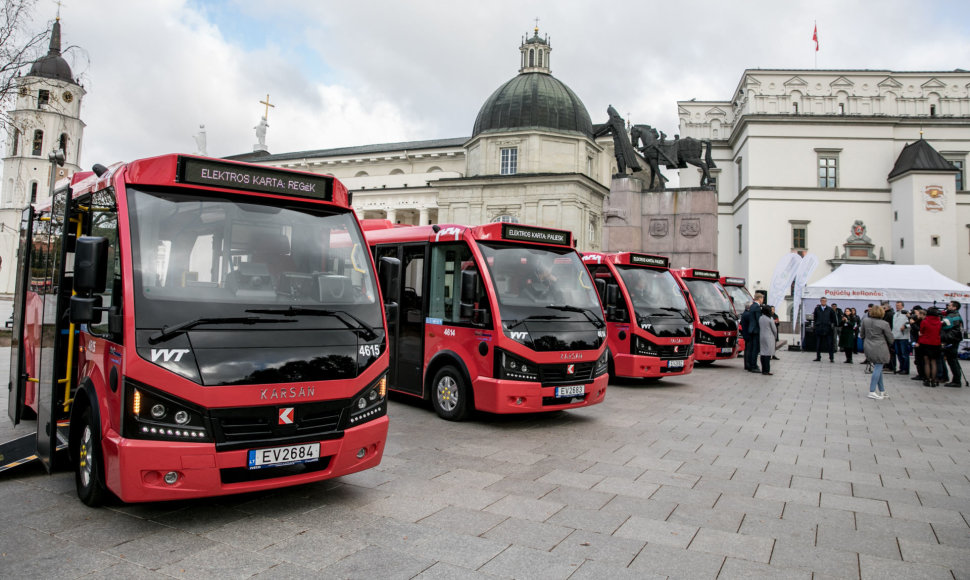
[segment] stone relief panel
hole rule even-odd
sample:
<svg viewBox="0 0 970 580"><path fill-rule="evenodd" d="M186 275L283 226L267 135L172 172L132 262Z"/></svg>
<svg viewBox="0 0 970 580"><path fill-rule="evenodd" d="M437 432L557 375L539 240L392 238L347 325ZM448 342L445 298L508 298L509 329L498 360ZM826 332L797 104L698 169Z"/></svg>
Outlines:
<svg viewBox="0 0 970 580"><path fill-rule="evenodd" d="M669 226L669 220L665 218L660 219L651 219L649 225L649 233L652 237L656 237L660 238L668 236Z"/></svg>
<svg viewBox="0 0 970 580"><path fill-rule="evenodd" d="M697 237L701 232L701 227L700 218L683 218L681 221L680 230L680 234L685 237Z"/></svg>

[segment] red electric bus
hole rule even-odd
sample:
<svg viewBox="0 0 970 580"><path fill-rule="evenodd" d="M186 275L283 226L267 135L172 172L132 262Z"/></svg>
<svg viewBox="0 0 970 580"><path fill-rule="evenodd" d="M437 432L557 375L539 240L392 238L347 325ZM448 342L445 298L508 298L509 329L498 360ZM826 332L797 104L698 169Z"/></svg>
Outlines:
<svg viewBox="0 0 970 580"><path fill-rule="evenodd" d="M604 399L608 380L606 328L596 290L574 246L571 232L509 223L497 223L472 227L456 225L392 227L389 222L364 220L365 236L377 259L399 259L401 266L400 281L380 280L388 295L388 284L400 289L401 304L386 305L390 354L389 389L430 400L437 414L447 420L462 420L474 409L494 413L518 413L562 410L599 403Z"/></svg>
<svg viewBox="0 0 970 580"><path fill-rule="evenodd" d="M183 155L166 155L79 174L45 206L29 207L23 212L11 355L9 414L14 423L36 416L37 432L20 440L21 459L4 453L4 464L19 463L32 451L50 471L55 449L68 446L75 471L78 496L87 505L97 505L112 493L125 502L180 499L246 492L331 478L374 467L381 461L388 425L386 414L386 328L373 264L344 186L331 177ZM388 260L381 274L394 278L398 265Z"/></svg>
<svg viewBox="0 0 970 580"><path fill-rule="evenodd" d="M735 312L739 318L749 305L753 303L754 299L746 287L746 282L745 278L722 276L719 281L731 300ZM738 341L738 353L744 352L745 346L744 339L739 334Z"/></svg>
<svg viewBox="0 0 970 580"><path fill-rule="evenodd" d="M614 376L637 378L658 377L687 374L693 369L693 315L679 280L669 272L669 258L629 252L611 254L585 252L583 259L595 281L603 280L606 285L598 284L604 291L601 296L606 312L609 348L611 356L611 370Z"/></svg>
<svg viewBox="0 0 970 580"><path fill-rule="evenodd" d="M699 364L709 364L714 361L733 358L737 355L738 318L727 294L719 282L719 275L717 271L692 268L672 271L685 285L689 293L694 316L695 331L694 338L694 359Z"/></svg>

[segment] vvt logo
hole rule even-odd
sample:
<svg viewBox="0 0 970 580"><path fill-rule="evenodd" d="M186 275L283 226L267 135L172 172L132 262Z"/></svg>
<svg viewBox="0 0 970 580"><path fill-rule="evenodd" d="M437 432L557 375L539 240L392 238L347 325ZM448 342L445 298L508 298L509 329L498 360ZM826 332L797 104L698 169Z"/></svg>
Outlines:
<svg viewBox="0 0 970 580"><path fill-rule="evenodd" d="M519 341L526 340L528 333L519 331L511 331L510 334L510 338L514 340Z"/></svg>
<svg viewBox="0 0 970 580"><path fill-rule="evenodd" d="M158 361L161 358L165 362L180 362L184 355L190 352L190 349L151 349L151 359L153 363Z"/></svg>

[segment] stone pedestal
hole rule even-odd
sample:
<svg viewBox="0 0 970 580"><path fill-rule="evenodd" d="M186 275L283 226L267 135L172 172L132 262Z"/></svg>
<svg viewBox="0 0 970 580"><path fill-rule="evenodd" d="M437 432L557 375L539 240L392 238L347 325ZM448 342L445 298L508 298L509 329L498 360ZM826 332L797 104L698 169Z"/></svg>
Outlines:
<svg viewBox="0 0 970 580"><path fill-rule="evenodd" d="M635 177L622 177L613 179L606 215L604 231L604 251L637 251L670 257L672 267L717 268L717 197L714 191L697 188L680 188L661 191L643 191L643 181Z"/></svg>

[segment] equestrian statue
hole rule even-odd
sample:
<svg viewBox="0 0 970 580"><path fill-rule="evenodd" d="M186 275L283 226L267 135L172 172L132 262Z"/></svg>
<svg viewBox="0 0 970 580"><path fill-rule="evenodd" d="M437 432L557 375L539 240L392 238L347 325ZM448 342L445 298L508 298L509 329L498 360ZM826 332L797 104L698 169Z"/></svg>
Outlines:
<svg viewBox="0 0 970 580"><path fill-rule="evenodd" d="M659 164L663 163L667 169L685 169L689 164L700 168L703 173L700 187L706 187L712 182L709 170L716 167L713 161L711 151L711 142L707 140L700 140L688 137L681 140L677 134L672 142L666 140L666 135L661 132L658 137L658 131L649 125L641 124L634 124L631 129L631 140L634 148L639 150L651 168L651 185L655 179L660 189L665 189L666 178L659 173ZM705 154L703 150L706 143L707 149Z"/></svg>

